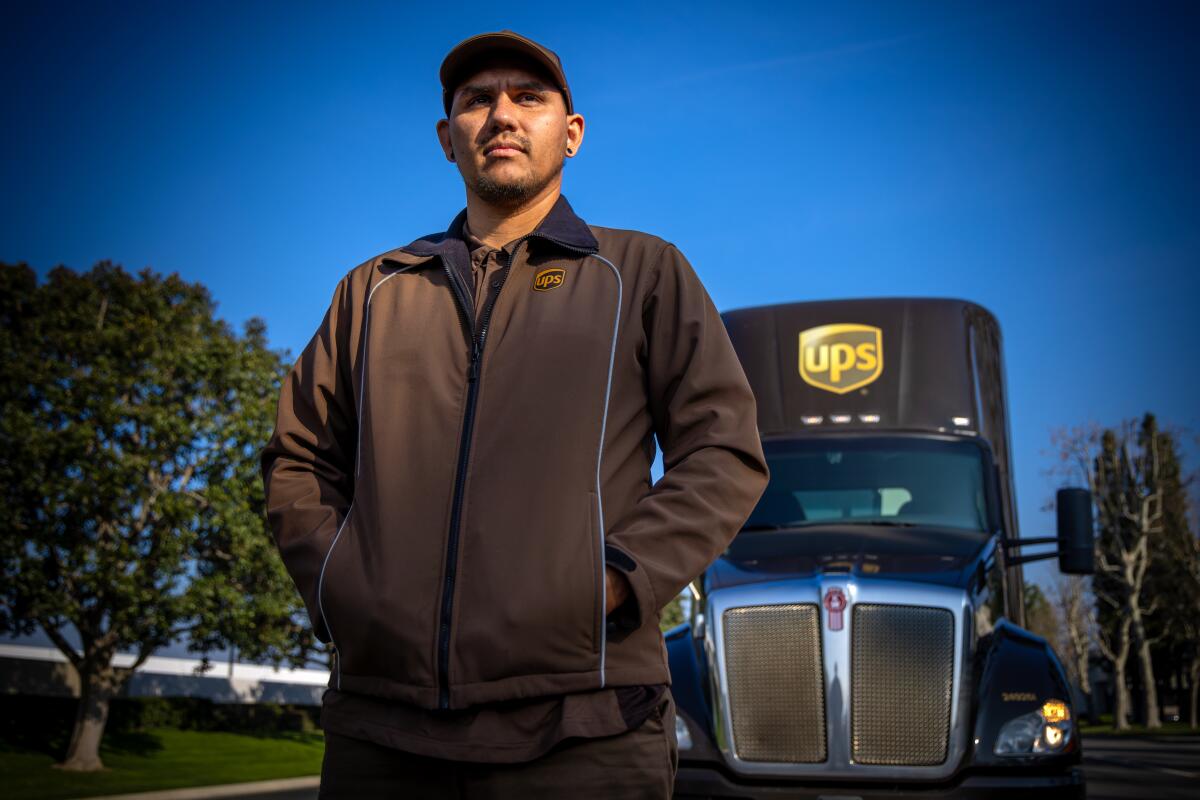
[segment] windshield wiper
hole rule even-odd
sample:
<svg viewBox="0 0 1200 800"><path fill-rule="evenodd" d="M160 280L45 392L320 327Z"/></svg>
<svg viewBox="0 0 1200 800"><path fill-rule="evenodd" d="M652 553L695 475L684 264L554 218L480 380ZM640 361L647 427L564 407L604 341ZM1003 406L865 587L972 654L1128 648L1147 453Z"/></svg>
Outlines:
<svg viewBox="0 0 1200 800"><path fill-rule="evenodd" d="M784 523L758 523L741 528L739 532L749 532L792 529L814 524L814 521L804 520L797 520Z"/></svg>

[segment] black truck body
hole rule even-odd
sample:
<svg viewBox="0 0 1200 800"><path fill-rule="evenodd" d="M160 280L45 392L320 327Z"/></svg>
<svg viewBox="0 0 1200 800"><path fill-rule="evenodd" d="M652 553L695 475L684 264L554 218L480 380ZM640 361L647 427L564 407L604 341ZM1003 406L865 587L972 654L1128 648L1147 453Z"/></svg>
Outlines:
<svg viewBox="0 0 1200 800"><path fill-rule="evenodd" d="M725 312L722 316L756 396L759 428L772 476L764 495L729 548L693 583L689 620L666 634L681 745L675 797L803 798L945 797L1084 796L1080 744L1064 670L1046 641L1024 630L1022 576L1018 540L1000 329L993 315L975 303L947 299L889 298L783 304ZM1059 543L1060 565L1078 573L1090 570L1090 504L1080 490L1061 490L1059 536L1023 542Z"/></svg>

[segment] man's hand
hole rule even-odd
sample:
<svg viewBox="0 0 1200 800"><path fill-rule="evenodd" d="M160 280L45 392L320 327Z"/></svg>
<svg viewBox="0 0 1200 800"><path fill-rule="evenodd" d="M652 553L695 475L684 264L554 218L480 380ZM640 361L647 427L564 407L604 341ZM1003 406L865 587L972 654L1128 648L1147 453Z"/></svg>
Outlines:
<svg viewBox="0 0 1200 800"><path fill-rule="evenodd" d="M606 566L606 604L605 615L609 614L620 605L629 595L631 588L627 578L621 571L611 566Z"/></svg>

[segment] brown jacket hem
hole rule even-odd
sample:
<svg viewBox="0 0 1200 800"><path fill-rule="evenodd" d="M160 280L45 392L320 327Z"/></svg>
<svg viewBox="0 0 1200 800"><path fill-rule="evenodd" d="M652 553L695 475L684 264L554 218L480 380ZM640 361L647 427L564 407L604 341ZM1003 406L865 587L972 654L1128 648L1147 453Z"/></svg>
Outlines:
<svg viewBox="0 0 1200 800"><path fill-rule="evenodd" d="M462 709L478 704L505 700L564 694L601 688L599 670L570 673L558 673L518 676L506 679L469 684L452 684L450 694L450 709ZM418 687L387 678L357 676L342 672L340 690L398 700L428 708L437 706L437 687ZM605 688L620 685L653 684L660 683L670 685L670 674L665 664L649 668L606 669Z"/></svg>

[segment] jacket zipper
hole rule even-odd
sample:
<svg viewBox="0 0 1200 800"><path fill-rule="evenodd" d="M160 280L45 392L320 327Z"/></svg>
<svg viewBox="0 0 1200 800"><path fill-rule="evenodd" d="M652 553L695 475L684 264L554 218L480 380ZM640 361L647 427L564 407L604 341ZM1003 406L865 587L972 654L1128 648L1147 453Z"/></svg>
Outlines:
<svg viewBox="0 0 1200 800"><path fill-rule="evenodd" d="M466 319L471 336L471 351L468 372L468 388L452 503L449 534L447 542L446 569L441 606L441 622L439 627L438 660L439 709L449 709L449 651L452 605L465 478L469 458L470 442L473 427L476 401L479 389L480 363L493 307L497 301L521 246L529 238L534 237L546 239L575 252L589 254L593 251L573 247L541 234L531 233L518 240L506 262L497 290L488 303L481 318L478 335L474 331L474 311L467 302L465 289L460 286L458 275L453 272L445 259L440 259Z"/></svg>
<svg viewBox="0 0 1200 800"><path fill-rule="evenodd" d="M449 647L453 594L464 487L479 386L480 363L491 313L506 280L520 246L524 241L523 237L514 247L512 255L506 259L499 286L486 307L480 321L480 331L475 335L473 310L467 302L465 290L461 288L447 262L443 259L443 265L466 318L471 335L471 351L468 372L468 388L452 503L449 534L447 542L446 568L441 606L441 622L439 630L438 657L439 708L449 709Z"/></svg>

